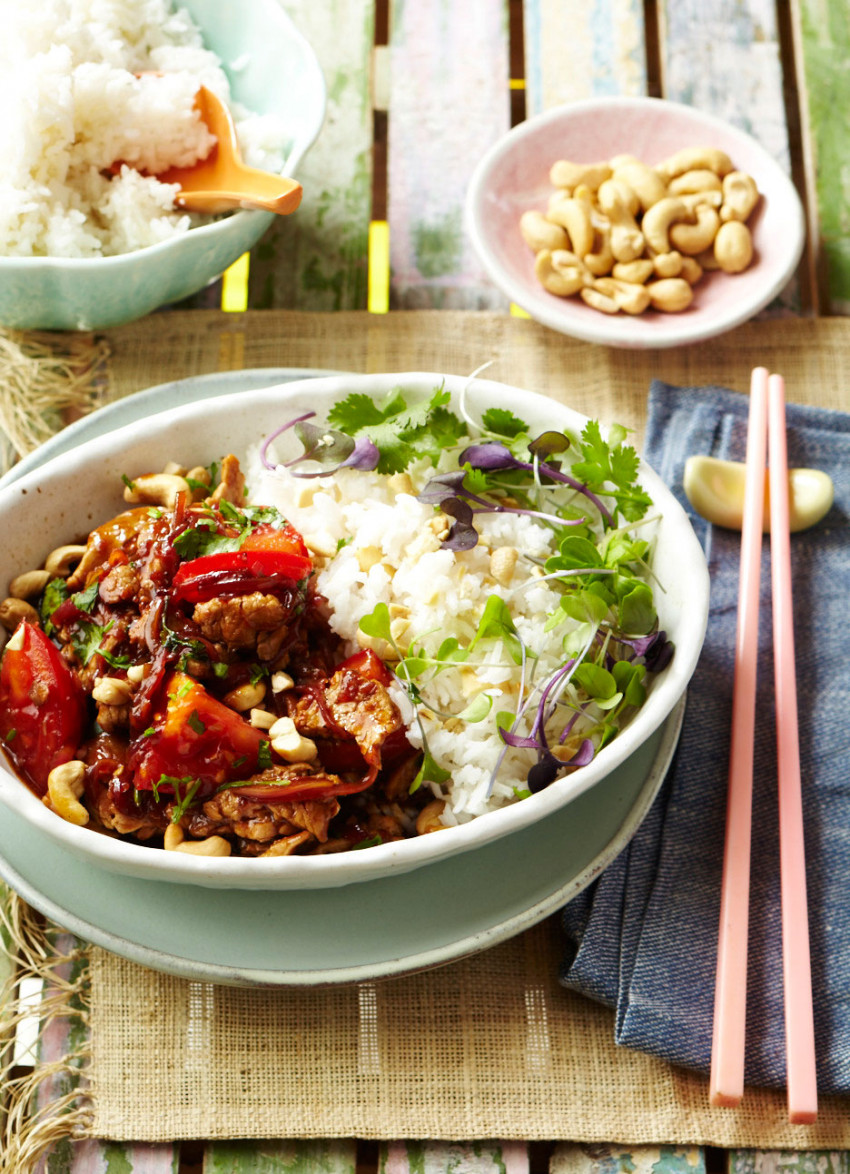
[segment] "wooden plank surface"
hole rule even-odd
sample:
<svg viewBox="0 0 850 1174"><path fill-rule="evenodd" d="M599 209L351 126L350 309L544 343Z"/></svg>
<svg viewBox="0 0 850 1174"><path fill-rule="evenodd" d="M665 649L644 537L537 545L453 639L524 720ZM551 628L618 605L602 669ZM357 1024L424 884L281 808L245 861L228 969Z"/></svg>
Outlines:
<svg viewBox="0 0 850 1174"><path fill-rule="evenodd" d="M398 0L391 5L387 200L390 242L391 306L409 309L506 309L507 299L486 279L463 229L463 211L466 186L480 157L510 126L507 0L431 0L427 3L408 3Z"/></svg>
<svg viewBox="0 0 850 1174"><path fill-rule="evenodd" d="M382 1144L379 1151L378 1174L528 1174L529 1167L528 1148L525 1143L513 1141L480 1141L472 1143L409 1140Z"/></svg>
<svg viewBox="0 0 850 1174"><path fill-rule="evenodd" d="M596 1144L563 1144L555 1147L550 1163L550 1174L706 1174L705 1151L700 1147L652 1146L634 1146L600 1143Z"/></svg>
<svg viewBox="0 0 850 1174"><path fill-rule="evenodd" d="M314 49L324 73L327 89L327 111L324 127L297 172L305 194L296 215L278 218L252 253L249 281L250 308L296 308L306 310L366 309L367 292L367 247L372 185L372 111L370 69L374 27L374 0L324 0L320 5L306 0L282 0L283 6Z"/></svg>
<svg viewBox="0 0 850 1174"><path fill-rule="evenodd" d="M810 200L810 232L816 252L816 266L822 313L850 314L850 184L847 177L847 112L850 107L850 9L845 0L794 0L795 19L794 28L797 40L798 84L801 93L805 160Z"/></svg>
<svg viewBox="0 0 850 1174"><path fill-rule="evenodd" d="M562 103L603 95L640 96L647 92L647 73L643 0L605 0L592 4L579 0L523 0L526 106L528 117Z"/></svg>
<svg viewBox="0 0 850 1174"><path fill-rule="evenodd" d="M778 15L775 0L715 0L710 5L701 0L659 0L660 61L663 97L692 106L731 123L755 138L790 176L791 154L783 90L784 83ZM800 284L796 276L766 313L800 312Z"/></svg>
<svg viewBox="0 0 850 1174"><path fill-rule="evenodd" d="M357 1154L356 1142L347 1140L317 1141L243 1141L211 1143L207 1146L203 1163L203 1174L355 1174Z"/></svg>

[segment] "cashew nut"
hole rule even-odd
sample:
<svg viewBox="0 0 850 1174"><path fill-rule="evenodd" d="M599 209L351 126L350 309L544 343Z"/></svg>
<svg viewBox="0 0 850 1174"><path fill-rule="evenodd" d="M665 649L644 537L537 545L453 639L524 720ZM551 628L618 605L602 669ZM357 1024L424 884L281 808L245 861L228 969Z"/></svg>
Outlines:
<svg viewBox="0 0 850 1174"><path fill-rule="evenodd" d="M89 821L89 811L78 801L84 790L85 764L75 759L53 768L48 775L46 800L53 811L67 821L78 826L85 826Z"/></svg>
<svg viewBox="0 0 850 1174"><path fill-rule="evenodd" d="M436 799L425 806L416 818L416 833L422 835L441 830L445 827L440 818L445 807L445 801Z"/></svg>
<svg viewBox="0 0 850 1174"><path fill-rule="evenodd" d="M722 182L723 202L720 211L720 218L723 222L732 220L746 221L759 199L759 193L753 178L747 174L739 171L732 171L724 177Z"/></svg>
<svg viewBox="0 0 850 1174"><path fill-rule="evenodd" d="M611 274L615 279L626 282L641 284L645 282L654 271L653 261L646 258L641 258L630 262L619 262L614 265Z"/></svg>
<svg viewBox="0 0 850 1174"><path fill-rule="evenodd" d="M585 254L584 263L588 270L595 276L602 276L610 273L615 261L612 246L612 232L610 226L596 231L596 251Z"/></svg>
<svg viewBox="0 0 850 1174"><path fill-rule="evenodd" d="M733 170L733 164L728 155L720 149L709 147L695 147L682 149L656 166L656 170L661 178L668 182L673 178L692 170L710 170L722 177Z"/></svg>
<svg viewBox="0 0 850 1174"><path fill-rule="evenodd" d="M650 283L644 288L648 290L653 308L667 312L678 312L687 308L693 300L693 290L686 280L677 277L665 279Z"/></svg>
<svg viewBox="0 0 850 1174"><path fill-rule="evenodd" d="M181 827L177 824L171 822L165 830L163 842L163 846L166 851L176 851L192 855L212 857L227 857L231 855L231 847L229 842L222 837L215 835L202 840L192 841L186 841Z"/></svg>
<svg viewBox="0 0 850 1174"><path fill-rule="evenodd" d="M126 705L131 699L133 691L133 682L122 678L106 676L97 679L92 689L92 699L100 704L114 706Z"/></svg>
<svg viewBox="0 0 850 1174"><path fill-rule="evenodd" d="M86 551L86 546L70 544L55 549L47 557L44 564L44 569L48 571L51 577L60 577L65 578L69 576L73 568L79 563Z"/></svg>
<svg viewBox="0 0 850 1174"><path fill-rule="evenodd" d="M652 259L653 269L656 274L659 278L671 278L679 276L681 272L683 261L682 254L675 250L653 255Z"/></svg>
<svg viewBox="0 0 850 1174"><path fill-rule="evenodd" d="M690 211L694 211L698 208L705 205L715 209L719 209L723 201L723 196L721 191L711 189L693 193L683 193L680 197L685 205Z"/></svg>
<svg viewBox="0 0 850 1174"><path fill-rule="evenodd" d="M714 170L704 169L699 169L686 172L670 181L669 191L672 195L695 194L710 191L721 192L721 179Z"/></svg>
<svg viewBox="0 0 850 1174"><path fill-rule="evenodd" d="M39 613L30 603L22 599L9 597L0 604L0 623L10 633L14 632L20 623L25 620L30 623L39 625Z"/></svg>
<svg viewBox="0 0 850 1174"><path fill-rule="evenodd" d="M694 257L688 256L682 257L682 267L679 275L692 286L700 280L703 274L703 268Z"/></svg>
<svg viewBox="0 0 850 1174"><path fill-rule="evenodd" d="M644 163L636 160L622 163L614 169L613 178L624 183L634 191L638 198L641 208L646 211L663 199L667 193L666 184L656 171Z"/></svg>
<svg viewBox="0 0 850 1174"><path fill-rule="evenodd" d="M605 296L613 298L619 308L628 314L637 315L642 313L650 306L650 295L645 285L624 282L611 278L601 278L595 284L595 288Z"/></svg>
<svg viewBox="0 0 850 1174"><path fill-rule="evenodd" d="M144 680L147 674L147 669L144 663L132 665L126 669L127 679L135 684L137 684Z"/></svg>
<svg viewBox="0 0 850 1174"><path fill-rule="evenodd" d="M631 210L635 196L633 190L617 180L605 181L599 191L599 206L611 222L611 250L617 262L628 262L638 259L644 250L645 242L644 234L638 226Z"/></svg>
<svg viewBox="0 0 850 1174"><path fill-rule="evenodd" d="M594 242L594 231L591 219L589 205L584 200L569 198L561 201L549 210L548 217L552 222L563 227L567 231L572 251L581 258L592 251Z"/></svg>
<svg viewBox="0 0 850 1174"><path fill-rule="evenodd" d="M51 577L50 572L46 570L32 570L21 574L15 577L10 584L9 593L12 598L27 600L39 596L45 588Z"/></svg>
<svg viewBox="0 0 850 1174"><path fill-rule="evenodd" d="M316 744L311 739L303 737L296 728L292 719L288 717L281 717L270 727L269 732L272 749L281 757L290 762L304 762L313 761L316 757L318 752Z"/></svg>
<svg viewBox="0 0 850 1174"><path fill-rule="evenodd" d="M268 730L272 727L277 719L274 714L260 708L253 708L250 710L249 721L250 725L255 728Z"/></svg>
<svg viewBox="0 0 850 1174"><path fill-rule="evenodd" d="M534 268L535 276L547 291L556 295L566 297L578 292L585 284L584 275L579 266L556 268L554 262L554 254L548 250L541 250L536 256ZM563 250L557 250L556 253L563 253Z"/></svg>
<svg viewBox="0 0 850 1174"><path fill-rule="evenodd" d="M642 228L647 244L655 253L662 254L670 252L669 231L673 224L682 221L693 221L694 216L679 197L665 197L648 209L642 220Z"/></svg>
<svg viewBox="0 0 850 1174"><path fill-rule="evenodd" d="M714 240L720 223L718 213L712 208L706 205L700 205L695 208L696 224L678 223L671 225L668 238L679 252L691 256L699 254L709 247Z"/></svg>
<svg viewBox="0 0 850 1174"><path fill-rule="evenodd" d="M611 168L607 163L587 164L582 164L560 159L554 163L550 170L550 181L554 187L572 189L580 185L584 185L592 190L596 190L602 182L611 176Z"/></svg>
<svg viewBox="0 0 850 1174"><path fill-rule="evenodd" d="M246 682L229 691L223 698L223 702L231 708L240 712L248 711L259 705L266 695L266 685L262 680L254 683Z"/></svg>
<svg viewBox="0 0 850 1174"><path fill-rule="evenodd" d="M748 228L742 221L730 220L720 226L714 241L714 254L720 269L727 273L738 273L746 269L752 260L753 252L752 238Z"/></svg>
<svg viewBox="0 0 850 1174"><path fill-rule="evenodd" d="M272 674L271 681L272 693L284 692L294 687L294 680L288 673L281 671L277 671Z"/></svg>
<svg viewBox="0 0 850 1174"><path fill-rule="evenodd" d="M581 288L580 295L587 305L602 312L613 315L618 313L620 308L617 302L611 297L594 288Z"/></svg>
<svg viewBox="0 0 850 1174"><path fill-rule="evenodd" d="M535 253L543 249L555 250L569 247L567 233L563 227L550 221L541 212L533 210L523 213L520 219L520 232L525 242Z"/></svg>
<svg viewBox="0 0 850 1174"><path fill-rule="evenodd" d="M191 491L188 483L184 477L168 473L154 473L138 475L124 490L124 500L128 502L162 506L170 508L175 504L178 494L183 493L191 499Z"/></svg>
<svg viewBox="0 0 850 1174"><path fill-rule="evenodd" d="M501 546L495 548L491 553L489 563L490 574L496 582L506 585L511 581L518 558L518 553L515 547L509 546Z"/></svg>

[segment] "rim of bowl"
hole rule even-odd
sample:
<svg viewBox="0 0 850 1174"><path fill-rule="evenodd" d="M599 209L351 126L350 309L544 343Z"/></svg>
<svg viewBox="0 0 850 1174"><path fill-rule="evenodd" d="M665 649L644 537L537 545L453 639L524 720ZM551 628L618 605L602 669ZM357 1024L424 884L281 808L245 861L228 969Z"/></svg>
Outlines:
<svg viewBox="0 0 850 1174"><path fill-rule="evenodd" d="M533 116L509 130L486 152L477 165L470 180L465 203L465 224L477 256L494 283L535 320L558 332L593 343L635 349L653 349L704 341L732 329L753 317L777 295L793 274L802 256L806 237L805 215L800 197L793 183L773 157L752 135L713 114L682 103L646 96L607 95L562 104ZM699 325L694 317L688 318L673 314L664 329L650 335L641 336L639 315L634 323L629 316L601 317L597 326L593 319L573 321L565 318L553 307L550 312L545 303L528 308L529 288L517 280L495 260L482 226L486 219L478 212L492 172L515 145L550 124L556 124L573 115L586 115L602 108L618 107L651 109L666 108L705 127L713 127L740 142L757 155L762 166L768 170L790 205L791 213L788 224L793 242L785 265L760 295L743 306L732 306L709 323Z"/></svg>
<svg viewBox="0 0 850 1174"><path fill-rule="evenodd" d="M627 735L634 722L602 750L604 770L587 769L556 780L549 787L517 803L477 817L440 834L378 845L365 852L320 856L295 856L268 860L237 857L206 859L155 850L76 827L52 816L0 755L0 802L11 806L33 825L71 850L135 876L223 887L230 883L258 888L329 886L367 881L398 869L411 870L429 862L485 844L535 823L605 778L637 749ZM337 376L299 381L193 402L158 413L148 421L155 433L169 433L232 407L253 417L273 407L279 416L281 405L304 394L314 405L350 392L369 389L378 395L401 383L418 397L428 394L442 381L454 394L469 383L468 394L487 405L501 402L518 410L530 403L533 421L544 411L567 429L581 428L588 417L547 396L493 381L425 372L403 372L374 375ZM676 648L675 673L657 680L649 694L644 740L666 719L685 690L699 658L708 617L709 576L701 546L682 506L657 473L641 458L640 474L657 505L661 500L663 514L695 561L691 574L693 593L688 600L697 607ZM79 469L112 453L121 453L140 440L138 423L130 423L61 454L0 490L0 512L50 477L66 478ZM263 438L263 425L258 420L257 442Z"/></svg>
<svg viewBox="0 0 850 1174"><path fill-rule="evenodd" d="M201 242L212 236L224 235L228 229L262 218L272 222L274 214L257 209L239 209L216 220L196 226L187 232L128 252L105 256L83 257L69 257L0 255L0 269L18 267L33 269L55 268L72 270L85 270L95 262L100 267L118 268L142 257L155 257L186 238ZM260 0L266 11L266 20L277 23L288 37L300 47L318 98L313 118L305 123L302 133L294 142L279 174L294 177L296 169L308 150L316 141L326 116L327 98L326 82L314 48L279 4Z"/></svg>

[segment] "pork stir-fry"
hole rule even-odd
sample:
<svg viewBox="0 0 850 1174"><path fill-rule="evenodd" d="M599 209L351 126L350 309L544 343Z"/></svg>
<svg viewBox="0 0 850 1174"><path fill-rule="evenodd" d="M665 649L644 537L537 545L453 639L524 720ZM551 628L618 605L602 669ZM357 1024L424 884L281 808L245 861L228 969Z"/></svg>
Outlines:
<svg viewBox="0 0 850 1174"><path fill-rule="evenodd" d="M146 476L129 483L124 491L131 508L91 532L84 546L60 549L47 559L46 569L18 576L0 616L11 633L0 663L0 741L20 775L51 809L73 822L168 849L213 855L275 856L328 853L417 835L417 819L432 796L411 788L418 761L391 695L392 676L375 653L365 650L347 658L326 622L327 604L313 589L313 563L300 536L275 509L244 504L244 480L235 457L225 457L216 486L204 470ZM434 827L433 821L419 818L420 832Z"/></svg>

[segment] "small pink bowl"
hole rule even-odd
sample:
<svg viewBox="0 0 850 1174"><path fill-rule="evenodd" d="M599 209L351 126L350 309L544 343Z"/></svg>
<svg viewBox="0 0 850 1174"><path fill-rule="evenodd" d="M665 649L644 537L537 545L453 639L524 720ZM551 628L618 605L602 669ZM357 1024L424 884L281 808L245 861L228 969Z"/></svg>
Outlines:
<svg viewBox="0 0 850 1174"><path fill-rule="evenodd" d="M482 159L471 180L466 200L466 225L477 254L492 280L519 306L539 322L562 333L609 346L644 349L687 344L719 335L754 316L782 290L795 271L803 250L805 229L802 205L792 182L768 152L747 134L697 109L659 99L612 97L567 104L528 120L507 133ZM534 255L521 237L518 225L521 214L530 208L545 211L553 188L549 180L550 166L558 159L597 163L626 152L653 166L684 147L719 147L730 156L736 168L752 175L763 197L747 223L753 234L755 257L749 268L741 274L706 273L696 286L693 304L680 314L649 311L640 316L606 315L585 305L579 297L559 298L543 289L533 274Z"/></svg>

